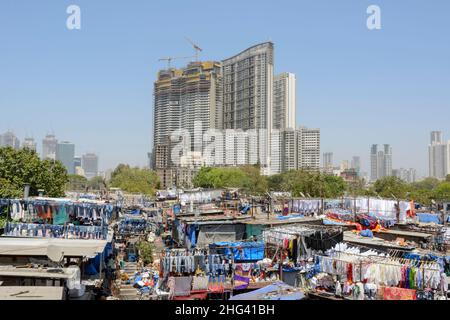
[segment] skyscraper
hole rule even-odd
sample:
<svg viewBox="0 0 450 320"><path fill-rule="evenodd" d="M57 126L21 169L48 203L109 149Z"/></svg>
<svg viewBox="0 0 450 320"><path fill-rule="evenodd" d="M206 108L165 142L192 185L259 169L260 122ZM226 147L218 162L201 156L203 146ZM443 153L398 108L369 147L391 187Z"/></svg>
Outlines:
<svg viewBox="0 0 450 320"><path fill-rule="evenodd" d="M388 144L384 144L382 149L379 145L375 144L371 146L370 160L371 158L371 181L375 181L381 178L392 175L392 147Z"/></svg>
<svg viewBox="0 0 450 320"><path fill-rule="evenodd" d="M209 129L222 127L222 85L221 66L219 62L208 61L206 62L192 62L182 69L175 69L163 70L158 73L158 78L154 85L154 148L151 156L155 159L155 165L162 181L170 182L169 176L173 176L174 172L165 172L175 166L170 159L171 150L165 147L170 140L170 135L177 130L185 130L190 136L189 146L185 147L187 152L193 151L202 152L203 134ZM165 167L158 167L164 162Z"/></svg>
<svg viewBox="0 0 450 320"><path fill-rule="evenodd" d="M36 151L36 143L34 139L32 138L25 138L22 145L23 148L26 148L30 150Z"/></svg>
<svg viewBox="0 0 450 320"><path fill-rule="evenodd" d="M74 158L74 170L76 175L78 175L85 176L84 171L82 168L82 157L77 156L75 157Z"/></svg>
<svg viewBox="0 0 450 320"><path fill-rule="evenodd" d="M384 149L384 175L387 176L392 176L392 148L389 144L385 144L383 145Z"/></svg>
<svg viewBox="0 0 450 320"><path fill-rule="evenodd" d="M432 131L430 134L430 144L437 144L442 143L442 132L440 131Z"/></svg>
<svg viewBox="0 0 450 320"><path fill-rule="evenodd" d="M10 147L14 149L19 149L20 147L20 141L12 131L8 131L1 135L0 136L0 146L5 147Z"/></svg>
<svg viewBox="0 0 450 320"><path fill-rule="evenodd" d="M430 135L430 143L428 147L429 159L429 176L439 179L444 179L448 173L450 175L450 157L449 153L450 141L444 143L442 137L442 132L438 131L432 131Z"/></svg>
<svg viewBox="0 0 450 320"><path fill-rule="evenodd" d="M75 174L74 160L75 156L75 145L67 141L63 141L63 142L58 143L56 149L56 160L61 162L66 168L68 174Z"/></svg>
<svg viewBox="0 0 450 320"><path fill-rule="evenodd" d="M180 103L180 91L179 80L182 74L182 70L172 69L166 70L162 70L158 73L157 80L154 84L154 146L163 143L172 132L180 128L180 120L181 116Z"/></svg>
<svg viewBox="0 0 450 320"><path fill-rule="evenodd" d="M224 97L223 108L223 129L240 129L244 130L255 129L265 129L264 134L258 134L257 152L260 164L264 167L270 166L270 149L273 109L273 56L274 52L273 43L265 42L251 47L232 57L222 61L223 85L223 93Z"/></svg>
<svg viewBox="0 0 450 320"><path fill-rule="evenodd" d="M82 168L87 179L90 179L94 177L98 176L99 172L98 167L98 156L92 153L88 153L82 156Z"/></svg>
<svg viewBox="0 0 450 320"><path fill-rule="evenodd" d="M294 73L283 73L274 77L273 96L273 129L278 129L282 130L288 128L296 128L296 79Z"/></svg>
<svg viewBox="0 0 450 320"><path fill-rule="evenodd" d="M190 133L192 140L197 134L201 139L201 135L209 128L215 128L221 125L222 103L222 81L220 63L212 61L206 62L191 62L185 69L177 69L161 70L158 74L158 78L154 84L154 145L163 143L168 136L174 131L178 129L186 129ZM201 131L195 133L194 126L195 121L201 122ZM193 140L190 145L193 146Z"/></svg>
<svg viewBox="0 0 450 320"><path fill-rule="evenodd" d="M353 156L352 159L351 164L351 168L355 170L359 176L361 169L361 161L359 156Z"/></svg>
<svg viewBox="0 0 450 320"><path fill-rule="evenodd" d="M326 172L332 172L333 166L333 153L331 152L327 152L323 153L323 170Z"/></svg>
<svg viewBox="0 0 450 320"><path fill-rule="evenodd" d="M49 159L56 160L56 153L58 141L55 136L56 135L51 134L47 134L45 138L43 139L42 144L42 159Z"/></svg>

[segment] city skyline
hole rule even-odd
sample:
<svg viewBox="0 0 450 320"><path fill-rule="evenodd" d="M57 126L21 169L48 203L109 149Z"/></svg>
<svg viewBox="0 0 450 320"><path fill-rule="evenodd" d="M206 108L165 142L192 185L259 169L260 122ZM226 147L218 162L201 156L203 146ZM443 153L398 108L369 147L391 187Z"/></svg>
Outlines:
<svg viewBox="0 0 450 320"><path fill-rule="evenodd" d="M0 133L12 129L22 142L26 136L33 136L38 143L37 149L41 150L41 139L49 132L75 143L79 154L94 150L103 157L100 170L113 168L120 162L143 166L147 163L147 152L151 151L152 131L152 87L157 71L165 66L156 60L167 55L189 55L192 49L183 37L188 35L203 47L200 60L222 60L244 48L269 39L275 43L277 64L274 73L291 72L296 75L297 87L296 124L321 129L321 150L332 152L337 163L354 155L361 156L362 170L369 172L369 146L379 141L390 144L395 151L392 160L394 168L416 168L418 176L428 176L428 151L429 132L436 130L448 135L448 126L450 94L446 88L450 80L449 44L442 40L449 30L444 21L450 5L445 1L410 6L407 1L389 2L377 1L382 13L382 30L370 31L365 27L367 1L340 3L330 1L304 2L286 2L285 7L260 1L256 7L250 3L241 3L242 12L207 2L209 10L221 10L224 15L244 22L223 26L213 17L207 16L198 24L186 23L182 16L198 7L179 1L172 17L181 22L159 34L156 27L164 22L164 13L173 10L173 4L137 2L136 6L130 7L99 1L95 3L76 1L82 11L82 30L68 31L65 25L67 3L57 4L43 1L39 3L19 3L13 7L8 1L0 4L0 35L2 39L0 54L0 105L7 110L0 123ZM250 18L253 28L247 29L247 10L264 19ZM295 29L296 38L285 35L285 28ZM408 22L422 12L420 24ZM45 35L50 40L45 43L35 40ZM187 61L173 61L177 67L185 65ZM110 9L110 14L104 15L104 5ZM111 19L119 20L117 24L107 23ZM412 150L416 153L413 157L407 154ZM204 32L205 27L215 31ZM238 32L243 29L252 32Z"/></svg>
<svg viewBox="0 0 450 320"><path fill-rule="evenodd" d="M76 144L69 141L61 141L53 134L47 134L41 141L41 150L38 150L37 145L37 141L31 137L27 137L21 142L20 138L16 136L12 129L4 133L0 133L0 147L11 147L15 149L25 148L34 151L42 159L56 160L61 162L66 169L69 176L74 174L84 176L89 179L103 174L107 171L112 171L112 169L108 169L104 171L100 171L98 166L99 158L97 154L92 152L83 153L80 157L76 151Z"/></svg>

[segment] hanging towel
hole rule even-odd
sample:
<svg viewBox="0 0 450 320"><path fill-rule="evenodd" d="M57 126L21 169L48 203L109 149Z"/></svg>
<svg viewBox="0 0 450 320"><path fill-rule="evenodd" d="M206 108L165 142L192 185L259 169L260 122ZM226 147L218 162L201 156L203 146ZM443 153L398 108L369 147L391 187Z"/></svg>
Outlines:
<svg viewBox="0 0 450 320"><path fill-rule="evenodd" d="M65 204L63 204L59 206L58 210L55 210L54 212L53 223L56 225L64 225L67 221L68 223L69 219L66 208Z"/></svg>

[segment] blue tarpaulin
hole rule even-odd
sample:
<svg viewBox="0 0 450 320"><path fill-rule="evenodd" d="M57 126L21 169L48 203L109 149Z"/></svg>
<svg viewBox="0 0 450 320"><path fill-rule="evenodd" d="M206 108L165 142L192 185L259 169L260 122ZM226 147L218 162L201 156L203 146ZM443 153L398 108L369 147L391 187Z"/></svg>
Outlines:
<svg viewBox="0 0 450 320"><path fill-rule="evenodd" d="M337 225L342 226L346 225L345 223L324 218L323 220L323 224L326 225Z"/></svg>
<svg viewBox="0 0 450 320"><path fill-rule="evenodd" d="M302 214L291 214L286 216L280 215L278 215L277 218L279 220L287 220L297 218L304 218L304 215Z"/></svg>
<svg viewBox="0 0 450 320"><path fill-rule="evenodd" d="M417 217L419 218L419 222L426 223L432 223L441 224L441 223L439 215L430 213L417 213Z"/></svg>
<svg viewBox="0 0 450 320"><path fill-rule="evenodd" d="M304 298L304 293L300 291L294 291L295 288L281 281L278 281L263 288L255 290L250 292L237 295L230 298L229 300L300 300Z"/></svg>
<svg viewBox="0 0 450 320"><path fill-rule="evenodd" d="M264 259L264 242L260 241L256 242L216 242L210 245L210 249L219 249L223 251L227 255L231 255L231 249L233 253L234 260L242 261L249 260L260 260ZM222 247L230 247L232 248L225 248ZM217 247L221 247L223 248L215 248Z"/></svg>

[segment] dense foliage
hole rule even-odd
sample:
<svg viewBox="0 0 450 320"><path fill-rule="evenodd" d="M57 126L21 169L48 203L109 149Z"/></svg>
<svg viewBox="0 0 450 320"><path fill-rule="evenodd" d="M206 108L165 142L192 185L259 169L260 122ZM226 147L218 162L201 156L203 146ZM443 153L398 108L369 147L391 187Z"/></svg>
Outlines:
<svg viewBox="0 0 450 320"><path fill-rule="evenodd" d="M257 166L247 166L236 168L202 168L194 179L194 187L215 188L236 187L241 189L244 193L261 194L270 191L280 191L291 192L294 197L304 196L309 197L337 198L344 196L356 197L361 196L374 196L386 198L410 199L428 206L434 201L441 201L450 200L450 174L444 182L434 178L427 178L421 181L413 183L408 183L396 177L385 177L376 181L373 185L368 187L363 179L347 182L340 177L317 172L302 170L294 170L266 177L261 175Z"/></svg>
<svg viewBox="0 0 450 320"><path fill-rule="evenodd" d="M345 181L342 178L317 172L298 170L292 170L287 172L268 177L269 185L269 189L275 191L291 192L293 197L299 197L302 195L314 197L334 198L343 196L346 189Z"/></svg>
<svg viewBox="0 0 450 320"><path fill-rule="evenodd" d="M30 196L38 196L38 189L43 189L46 196L53 197L60 197L64 196L65 185L68 181L67 172L65 168L59 161L45 160L41 160L38 155L34 151L27 149L22 149L16 150L7 146L6 148L0 148L0 198L9 198L22 197L25 184L30 184Z"/></svg>
<svg viewBox="0 0 450 320"><path fill-rule="evenodd" d="M86 177L78 175L73 174L68 176L68 182L66 185L66 190L71 191L83 192L87 190L88 186L88 180Z"/></svg>
<svg viewBox="0 0 450 320"><path fill-rule="evenodd" d="M124 191L132 193L139 193L149 195L154 195L155 190L159 187L159 180L157 175L154 171L147 169L142 169L134 166L134 168L124 164L120 164L113 172L109 183L111 187L115 187L119 188Z"/></svg>
<svg viewBox="0 0 450 320"><path fill-rule="evenodd" d="M98 176L94 177L89 180L86 177L78 175L69 175L69 181L66 186L66 190L71 191L82 192L103 191L108 189L109 185L107 181L102 177Z"/></svg>
<svg viewBox="0 0 450 320"><path fill-rule="evenodd" d="M241 167L228 167L224 168L216 167L213 168L207 167L202 168L193 180L194 187L211 188L224 188L231 187L240 188L244 193L261 194L267 191L268 187L268 182L266 178L260 174L260 169L256 166L245 166Z"/></svg>
<svg viewBox="0 0 450 320"><path fill-rule="evenodd" d="M138 248L139 252L139 256L141 260L142 260L144 265L147 265L153 262L153 248L152 244L146 241L141 241L135 246Z"/></svg>

